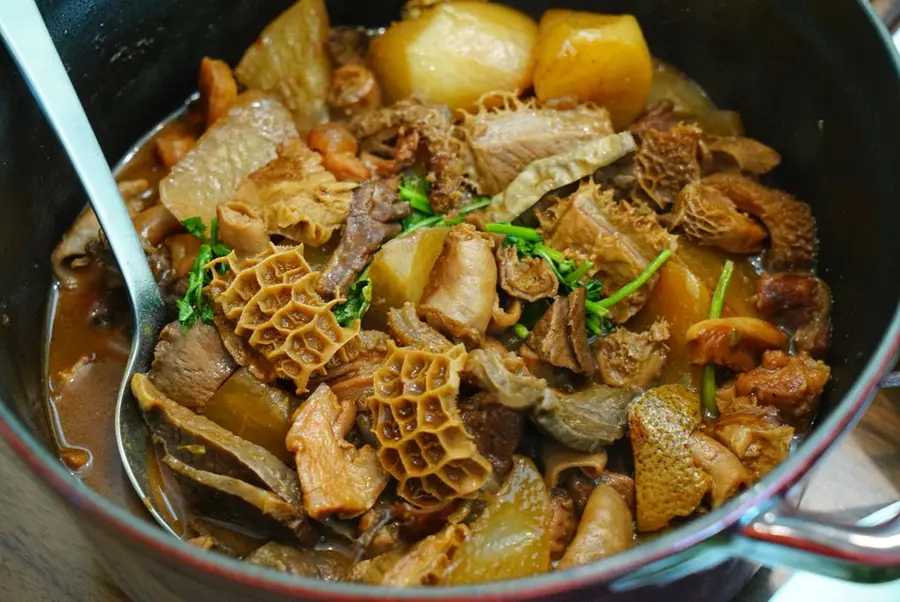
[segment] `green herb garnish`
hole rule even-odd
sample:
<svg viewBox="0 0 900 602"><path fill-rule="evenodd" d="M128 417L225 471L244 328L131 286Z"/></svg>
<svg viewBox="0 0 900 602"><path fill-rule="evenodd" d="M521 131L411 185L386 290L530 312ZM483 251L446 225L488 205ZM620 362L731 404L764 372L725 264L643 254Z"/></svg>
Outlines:
<svg viewBox="0 0 900 602"><path fill-rule="evenodd" d="M529 329L525 325L520 323L515 323L512 327L514 334L519 338L525 340L529 335Z"/></svg>
<svg viewBox="0 0 900 602"><path fill-rule="evenodd" d="M486 207L490 204L491 200L485 197L476 197L476 201L469 205L460 209L455 216L431 215L419 212L414 210L412 214L403 221L403 228L397 238L403 237L423 228L452 226L461 223L468 214Z"/></svg>
<svg viewBox="0 0 900 602"><path fill-rule="evenodd" d="M701 392L701 405L704 416L710 419L714 419L719 415L716 400L716 390L715 367L711 363L703 368ZM711 301L708 319L719 319L723 312L725 295L734 269L734 262L728 259L724 265Z"/></svg>
<svg viewBox="0 0 900 602"><path fill-rule="evenodd" d="M333 312L339 324L343 327L347 327L353 324L357 320L361 320L370 307L372 300L372 281L368 278L369 270L368 266L351 286L348 292L347 300L334 308Z"/></svg>
<svg viewBox="0 0 900 602"><path fill-rule="evenodd" d="M184 328L188 328L198 320L210 324L214 321L215 315L211 302L204 292L204 288L212 281L212 272L205 267L215 259L227 255L231 250L218 240L218 224L215 218L211 221L209 229L211 235L206 239L207 229L201 217L193 217L182 221L182 224L188 232L203 242L194 261L189 275L187 291L182 299L177 302L178 319Z"/></svg>
<svg viewBox="0 0 900 602"><path fill-rule="evenodd" d="M409 203L413 211L427 215L435 215L430 203L429 196L431 186L423 176L413 173L405 173L402 177L401 183L398 188L398 192L400 199Z"/></svg>

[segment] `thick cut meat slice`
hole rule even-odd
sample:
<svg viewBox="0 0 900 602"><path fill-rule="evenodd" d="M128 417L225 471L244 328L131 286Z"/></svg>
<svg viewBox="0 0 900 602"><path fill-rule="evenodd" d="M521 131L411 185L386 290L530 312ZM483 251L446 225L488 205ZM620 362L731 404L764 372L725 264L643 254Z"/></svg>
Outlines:
<svg viewBox="0 0 900 602"><path fill-rule="evenodd" d="M224 346L216 327L198 322L186 330L176 321L166 326L161 333L154 354L154 360L148 376L155 386L163 393L186 407L197 408L202 407L206 402L238 367Z"/></svg>
<svg viewBox="0 0 900 602"><path fill-rule="evenodd" d="M661 226L655 213L645 207L633 206L626 202L616 202L613 191L602 191L592 184L585 184L573 195L561 201L538 215L548 246L565 251L566 255L578 261L592 261L594 268L587 274L603 283L606 294L610 295L638 277L654 258L666 249L676 250L677 240ZM654 275L646 285L611 308L611 318L620 323L627 321L643 306L658 278Z"/></svg>
<svg viewBox="0 0 900 602"><path fill-rule="evenodd" d="M763 317L794 332L793 339L797 348L808 353L814 357L821 357L828 349L831 332L832 297L830 288L823 280L807 273L779 273L770 275L763 275L757 282L756 305Z"/></svg>
<svg viewBox="0 0 900 602"><path fill-rule="evenodd" d="M213 125L217 120L226 115L237 97L238 91L237 83L229 66L223 61L204 57L201 61L199 80L200 101L206 120L207 128Z"/></svg>
<svg viewBox="0 0 900 602"><path fill-rule="evenodd" d="M478 175L479 190L483 194L492 196L501 192L533 161L562 153L578 143L610 135L614 132L607 110L590 105L582 105L570 110L557 110L546 108L537 108L534 102L523 103L515 98L509 98L504 108L493 110L482 110L474 115L467 115L461 128L471 148Z"/></svg>
<svg viewBox="0 0 900 602"><path fill-rule="evenodd" d="M725 366L737 372L745 372L757 366L762 352L768 349L782 349L787 347L789 341L787 336L770 323L756 318L735 317L704 320L691 326L685 335L688 354L690 362L698 365L713 364Z"/></svg>
<svg viewBox="0 0 900 602"><path fill-rule="evenodd" d="M538 426L562 443L574 449L589 452L595 452L623 437L627 418L627 409L638 391L630 389L617 389L601 385L594 384L583 390L569 394L547 395L541 405L535 408L533 417Z"/></svg>
<svg viewBox="0 0 900 602"><path fill-rule="evenodd" d="M617 491L604 484L598 484L591 493L584 510L574 538L556 568L563 569L584 564L619 553L633 545L634 541L634 531L632 514L624 501Z"/></svg>
<svg viewBox="0 0 900 602"><path fill-rule="evenodd" d="M694 463L690 446L691 435L700 424L700 405L698 397L680 385L666 385L649 391L630 407L628 421L634 457L638 532L655 531L665 527L675 517L689 516L698 506L710 487L710 477Z"/></svg>
<svg viewBox="0 0 900 602"><path fill-rule="evenodd" d="M516 246L497 246L496 256L499 269L500 287L512 297L529 302L535 302L542 299L555 297L558 290L558 280L552 268L545 259L537 257L519 258Z"/></svg>
<svg viewBox="0 0 900 602"><path fill-rule="evenodd" d="M665 217L670 228L680 227L688 237L702 245L714 246L733 253L752 254L761 251L769 233L755 220L739 211L728 197L716 188L696 182L686 185L677 196L672 212Z"/></svg>
<svg viewBox="0 0 900 602"><path fill-rule="evenodd" d="M585 323L585 289L579 287L567 297L558 299L537 323L525 343L535 351L540 359L554 366L568 369L578 374L593 375L597 367L596 361L590 351Z"/></svg>
<svg viewBox="0 0 900 602"><path fill-rule="evenodd" d="M343 518L357 517L372 507L387 484L389 477L382 468L374 449L367 445L357 449L344 438L353 425L356 417L356 405L350 401L339 402L327 385L320 385L298 410L286 441L288 450L296 453L297 468L304 497L304 507L311 518L322 519L333 514Z"/></svg>
<svg viewBox="0 0 900 602"><path fill-rule="evenodd" d="M362 271L382 244L400 232L401 226L395 222L409 215L411 210L408 203L400 202L396 192L396 183L392 181L371 181L362 184L354 191L349 214L345 225L342 230L340 242L319 279L317 287L318 292L328 298L339 298L344 297L353 282Z"/></svg>
<svg viewBox="0 0 900 602"><path fill-rule="evenodd" d="M524 415L497 402L496 398L487 393L481 393L459 402L458 407L461 419L473 437L479 452L490 462L493 469L492 477L498 487L512 466L512 457L521 439L524 427Z"/></svg>
<svg viewBox="0 0 900 602"><path fill-rule="evenodd" d="M314 388L323 383L329 386L340 402L353 401L359 410L366 409L367 402L373 391L373 375L381 366L386 356L388 336L380 331L362 330L357 338L348 343L343 352L333 357L327 366L325 376L310 379L310 387Z"/></svg>
<svg viewBox="0 0 900 602"><path fill-rule="evenodd" d="M273 454L264 448L244 440L210 420L195 413L163 395L144 374L134 374L131 383L132 391L141 408L145 412L154 434L166 442L171 454L181 460L185 453L194 456L192 450L199 449L202 453L191 458L191 464L199 464L198 469L219 473L227 471L229 476L248 482L260 482L284 500L298 509L301 505L301 494L297 475Z"/></svg>
<svg viewBox="0 0 900 602"><path fill-rule="evenodd" d="M670 336L668 322L663 318L659 318L646 332L637 333L621 327L608 336L600 338L597 344L597 361L602 381L612 387L633 387L647 389L659 375L665 365L669 350L666 342Z"/></svg>
<svg viewBox="0 0 900 602"><path fill-rule="evenodd" d="M702 132L698 127L687 125L678 125L670 130L662 131L647 129L641 132L637 155L637 178L639 187L642 193L660 208L664 209L670 206L684 186L701 178L701 168L698 160L699 144Z"/></svg>
<svg viewBox="0 0 900 602"><path fill-rule="evenodd" d="M419 313L430 325L450 336L476 346L480 346L492 317L496 295L498 273L494 255L494 240L466 222L453 227L445 239L443 249L432 270L429 282L424 291L420 302Z"/></svg>
<svg viewBox="0 0 900 602"><path fill-rule="evenodd" d="M172 168L185 157L190 150L196 145L197 140L192 134L177 132L166 132L154 138L156 153L158 158L166 168Z"/></svg>
<svg viewBox="0 0 900 602"><path fill-rule="evenodd" d="M830 376L830 369L827 365L804 354L792 357L781 351L767 351L763 356L762 365L748 372L738 375L735 385L735 393L740 396L753 395L760 404L772 405L780 409L784 416L797 420L809 417Z"/></svg>
<svg viewBox="0 0 900 602"><path fill-rule="evenodd" d="M802 270L810 269L815 263L818 243L816 231L816 223L809 206L783 191L768 188L740 174L720 173L705 178L702 182L715 188L727 196L739 210L759 218L769 232L771 245L765 254L765 264L768 269L775 271Z"/></svg>

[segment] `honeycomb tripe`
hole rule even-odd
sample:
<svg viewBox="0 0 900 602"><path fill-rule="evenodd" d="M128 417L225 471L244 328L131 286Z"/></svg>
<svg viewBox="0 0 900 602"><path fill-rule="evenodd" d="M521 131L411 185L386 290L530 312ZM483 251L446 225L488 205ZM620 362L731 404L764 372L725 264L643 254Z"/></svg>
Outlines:
<svg viewBox="0 0 900 602"><path fill-rule="evenodd" d="M399 348L389 341L387 357L382 366L374 375L374 392L370 403L375 425L374 432L380 444L379 457L386 471L398 480L398 494L418 507L433 507L450 500L470 495L481 488L491 473L491 465L478 451L475 441L466 429L458 413L456 402L460 381L459 374L465 364L467 354L461 344L443 353L434 353L406 347Z"/></svg>
<svg viewBox="0 0 900 602"><path fill-rule="evenodd" d="M239 258L234 252L209 264L214 276L208 289L213 301L220 306L230 328L273 364L277 376L294 382L298 394L305 393L310 376L324 374L326 364L338 351L358 334L359 324L346 328L340 326L332 312L333 307L342 301L337 299L326 302L314 290L320 274L312 271L302 256L302 247L271 247L256 257Z"/></svg>

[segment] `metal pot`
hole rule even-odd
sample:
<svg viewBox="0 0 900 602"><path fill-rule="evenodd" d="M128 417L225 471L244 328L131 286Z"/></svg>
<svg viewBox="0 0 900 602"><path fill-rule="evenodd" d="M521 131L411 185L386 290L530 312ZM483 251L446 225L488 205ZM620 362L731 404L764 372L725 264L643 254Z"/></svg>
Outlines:
<svg viewBox="0 0 900 602"><path fill-rule="evenodd" d="M819 458L856 422L879 387L900 385L898 376L885 376L900 348L900 253L896 252L896 226L900 221L900 173L890 155L900 135L898 62L886 34L866 2L799 0L646 0L570 0L568 7L608 12L635 12L656 55L693 75L721 106L740 111L750 132L785 155L776 181L813 205L821 227L821 271L835 290L834 343L829 361L835 374L817 424L793 456L774 472L721 509L653 541L600 563L522 580L465 588L398 591L288 577L191 548L79 485L48 449L42 334L51 275L49 260L53 247L85 203L74 174L10 59L0 52L0 260L0 433L36 474L64 500L120 586L137 600L244 600L473 599L516 600L533 599L660 600L673 597L708 600L729 598L753 572L755 563L775 563L857 580L884 580L900 576L899 521L892 517L874 527L847 526L803 515L791 504L791 494ZM244 0L144 2L45 0L42 10L111 163L193 91L199 59L208 54L234 62L266 23L288 4L288 0ZM361 3L339 0L328 2L334 22L382 25L398 12L400 0ZM508 3L534 14L557 3L524 0Z"/></svg>

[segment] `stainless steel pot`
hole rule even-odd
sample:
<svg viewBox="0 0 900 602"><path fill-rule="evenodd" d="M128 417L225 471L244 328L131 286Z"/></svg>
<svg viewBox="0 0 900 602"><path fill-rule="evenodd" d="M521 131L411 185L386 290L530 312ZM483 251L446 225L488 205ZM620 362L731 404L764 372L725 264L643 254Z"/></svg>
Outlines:
<svg viewBox="0 0 900 602"><path fill-rule="evenodd" d="M900 349L900 262L895 225L900 223L900 173L892 150L900 137L898 61L885 32L866 2L799 0L571 0L566 6L608 12L636 12L655 54L693 75L721 106L741 111L749 132L781 151L785 158L775 180L815 206L822 241L821 270L835 293L833 375L818 424L792 457L761 482L719 510L637 548L597 564L517 581L462 588L401 591L313 581L272 573L184 545L78 484L47 447L41 306L47 303L51 249L85 203L73 174L9 58L0 52L0 313L0 434L39 477L63 499L124 591L139 600L260 600L530 599L661 600L665 599L720 600L731 596L753 572L755 564L779 564L866 582L900 577L900 522L893 507L875 526L842 525L821 516L808 516L794 508L792 494L819 458L855 424L879 387L900 386L900 377L887 374ZM265 23L288 4L287 0L222 0L214 3L45 0L42 9L111 162L192 92L198 60L206 54L234 61ZM329 3L335 22L383 25L398 12L400 1L358 3L338 0ZM508 3L536 14L555 3L525 0Z"/></svg>

